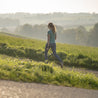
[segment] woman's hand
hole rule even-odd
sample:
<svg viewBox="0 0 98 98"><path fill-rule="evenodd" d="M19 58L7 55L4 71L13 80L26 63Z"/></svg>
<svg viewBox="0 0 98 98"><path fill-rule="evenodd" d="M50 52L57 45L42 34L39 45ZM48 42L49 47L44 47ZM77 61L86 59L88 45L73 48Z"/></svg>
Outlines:
<svg viewBox="0 0 98 98"><path fill-rule="evenodd" d="M49 49L48 47L47 50Z"/></svg>
<svg viewBox="0 0 98 98"><path fill-rule="evenodd" d="M49 49L49 45L50 39L50 34L48 34L47 42L48 44L47 51Z"/></svg>

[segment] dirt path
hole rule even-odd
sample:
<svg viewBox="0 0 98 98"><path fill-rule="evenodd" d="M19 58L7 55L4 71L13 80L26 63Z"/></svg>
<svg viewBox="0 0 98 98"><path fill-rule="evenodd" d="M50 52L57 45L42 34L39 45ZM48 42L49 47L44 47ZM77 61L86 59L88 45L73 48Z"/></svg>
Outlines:
<svg viewBox="0 0 98 98"><path fill-rule="evenodd" d="M64 66L65 71L66 69L71 70L77 71L83 73L91 73L96 75L94 76L97 76L98 78L98 71L88 69L82 68L78 68L74 67L74 69L71 67L66 67Z"/></svg>
<svg viewBox="0 0 98 98"><path fill-rule="evenodd" d="M24 83L9 81L4 80L0 80L0 98L98 98L98 90L90 90L86 89L74 88L70 87L56 86L43 84L31 83Z"/></svg>
<svg viewBox="0 0 98 98"><path fill-rule="evenodd" d="M91 73L95 75L97 78L98 76L98 71L85 68L80 68L79 66L79 68L74 66L74 69L72 66L68 66L64 65L63 70L68 70L73 71L71 70L77 71L83 73L87 74L85 73ZM56 64L56 63L52 66L59 66L60 68L60 64Z"/></svg>

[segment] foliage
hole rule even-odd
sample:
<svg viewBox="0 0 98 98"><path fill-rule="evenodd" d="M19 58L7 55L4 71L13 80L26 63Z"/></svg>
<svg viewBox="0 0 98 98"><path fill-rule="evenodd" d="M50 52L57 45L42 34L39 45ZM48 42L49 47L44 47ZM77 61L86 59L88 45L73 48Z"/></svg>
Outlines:
<svg viewBox="0 0 98 98"><path fill-rule="evenodd" d="M17 37L7 36L3 34L3 36L1 33L0 40L0 54L3 54L14 57L27 58L38 61L44 61L44 53L45 43L46 43L45 41L41 41L33 39L19 38ZM57 43L57 53L61 58L66 66L71 66L80 67L96 70L98 70L98 48L90 47L81 46L71 45ZM54 56L50 56L49 60L54 62L58 63L58 61L56 59L53 61Z"/></svg>
<svg viewBox="0 0 98 98"><path fill-rule="evenodd" d="M68 86L70 86L93 89L98 89L98 77L95 76L95 75L88 73L89 74L85 74L78 72L74 71L74 69L71 71L66 69L66 70L60 68L60 66L54 66L59 63L58 62L53 56L50 56L49 61L50 61L49 64L45 64L44 61L44 55L45 41L43 41L32 39L21 38L1 33L0 34L0 79L14 80L17 81L32 82L45 83L52 84ZM63 61L65 66L69 66L88 68L94 70L98 70L98 48L90 47L79 46L73 45L63 44L57 43L57 54L61 57Z"/></svg>
<svg viewBox="0 0 98 98"><path fill-rule="evenodd" d="M91 29L90 34L88 39L88 43L89 45L98 46L98 23L95 24L93 29Z"/></svg>
<svg viewBox="0 0 98 98"><path fill-rule="evenodd" d="M87 29L83 26L79 26L75 28L72 28L66 29L62 26L60 26L56 25L57 31L57 42L66 43L72 44L76 44L88 46L98 46L98 42L97 44L98 41L97 36L98 38L98 33L97 35L98 29L97 30L98 26L96 23L93 28L91 30L87 31ZM25 25L19 26L17 27L15 33L16 34L31 38L34 37L32 38L42 39L46 40L47 30L47 28L48 30L47 25L42 25L44 24L38 25L32 25L34 26L27 24L23 24Z"/></svg>
<svg viewBox="0 0 98 98"><path fill-rule="evenodd" d="M67 70L63 70L59 67L54 67L54 63L52 63L46 64L42 62L37 62L32 60L32 61L28 59L23 59L10 57L5 55L0 55L0 79L4 79L17 81L30 82L44 83L60 85L74 87L78 87L90 89L98 89L98 79L95 75L88 73L89 74L84 74L79 72L73 71L75 70L70 71L66 69Z"/></svg>

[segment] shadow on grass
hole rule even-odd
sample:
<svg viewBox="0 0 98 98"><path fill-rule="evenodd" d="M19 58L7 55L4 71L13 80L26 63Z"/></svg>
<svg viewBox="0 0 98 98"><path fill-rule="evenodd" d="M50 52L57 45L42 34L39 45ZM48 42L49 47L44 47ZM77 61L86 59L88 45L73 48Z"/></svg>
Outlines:
<svg viewBox="0 0 98 98"><path fill-rule="evenodd" d="M43 51L39 49L39 50L32 49L30 48L26 48L22 47L18 48L6 47L4 44L1 48L0 46L0 54L4 54L9 56L16 57L28 58L36 61L44 61L44 52Z"/></svg>
<svg viewBox="0 0 98 98"><path fill-rule="evenodd" d="M67 58L65 59L63 59L65 67L66 66L71 67L84 68L89 69L87 70L91 69L89 70L94 70L98 71L98 61L92 60L90 57L82 55L83 54L79 54L78 56L73 55L65 57Z"/></svg>
<svg viewBox="0 0 98 98"><path fill-rule="evenodd" d="M14 57L27 58L32 59L30 60L40 61L44 61L44 57L45 59L44 55L44 51L40 50L40 49L38 50L30 48L26 48L22 47L18 48L6 47L8 46L4 43L5 44L0 45L0 54L3 54ZM73 67L84 68L85 68L93 70L98 70L98 61L95 61L88 57L81 54L80 54L77 56L71 55L67 55L67 54L63 52L58 52L60 53L57 53L63 61L65 66L71 67L75 66ZM58 65L58 62L54 57L52 54L49 58L50 61L53 61L55 59L55 60Z"/></svg>

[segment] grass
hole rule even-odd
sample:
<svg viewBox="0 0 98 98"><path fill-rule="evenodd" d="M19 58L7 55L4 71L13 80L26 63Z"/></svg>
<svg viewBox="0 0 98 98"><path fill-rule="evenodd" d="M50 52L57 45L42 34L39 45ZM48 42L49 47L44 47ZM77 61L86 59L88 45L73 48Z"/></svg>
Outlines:
<svg viewBox="0 0 98 98"><path fill-rule="evenodd" d="M38 61L44 61L44 53L45 43L47 42L33 39L30 39L15 37L3 34L1 34L0 39L0 54L3 54L15 57L27 58ZM73 45L63 44L57 43L57 54L60 56L64 63L64 65L69 66L82 67L88 69L97 70L98 72L98 48L93 47L89 47L83 46ZM49 60L52 61L53 61L54 57L50 57ZM57 62L58 63L56 59L55 62Z"/></svg>
<svg viewBox="0 0 98 98"><path fill-rule="evenodd" d="M66 69L67 70L63 70L59 67L61 66L55 67L54 65L56 64L52 63L46 64L42 62L37 62L32 60L26 59L15 58L4 55L0 55L0 79L4 79L17 81L30 82L44 83L51 84L61 85L65 86L76 87L86 88L93 89L98 89L98 79L95 75L91 74L87 73L89 74L84 74L79 72L73 71L75 70L70 71Z"/></svg>
<svg viewBox="0 0 98 98"><path fill-rule="evenodd" d="M73 70L71 71L67 69L65 70L60 68L60 66L54 66L58 64L58 61L52 56L48 59L50 60L49 64L46 64L42 61L44 61L44 53L45 41L43 41L32 39L28 39L24 38L14 37L10 35L0 33L0 79L12 80L16 81L33 82L43 83L60 85L73 87L77 87L91 89L97 89L98 91L98 77L97 77L93 74L88 73L86 74L81 73ZM64 65L73 67L85 68L87 69L98 70L98 48L81 46L64 44L57 43L57 52L58 54L62 59L64 63Z"/></svg>

